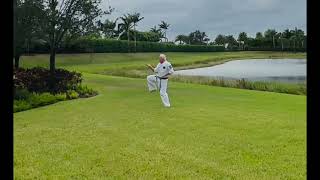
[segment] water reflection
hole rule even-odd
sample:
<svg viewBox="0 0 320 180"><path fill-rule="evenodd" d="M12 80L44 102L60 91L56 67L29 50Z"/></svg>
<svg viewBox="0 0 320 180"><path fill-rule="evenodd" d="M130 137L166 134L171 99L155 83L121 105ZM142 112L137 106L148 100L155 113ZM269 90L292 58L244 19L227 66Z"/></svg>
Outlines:
<svg viewBox="0 0 320 180"><path fill-rule="evenodd" d="M217 78L230 79L244 79L252 81L273 81L295 83L302 83L306 81L306 59L250 59L248 60L236 60L227 62L223 64L210 67L192 69L176 71L175 74L181 75L196 76L204 76Z"/></svg>

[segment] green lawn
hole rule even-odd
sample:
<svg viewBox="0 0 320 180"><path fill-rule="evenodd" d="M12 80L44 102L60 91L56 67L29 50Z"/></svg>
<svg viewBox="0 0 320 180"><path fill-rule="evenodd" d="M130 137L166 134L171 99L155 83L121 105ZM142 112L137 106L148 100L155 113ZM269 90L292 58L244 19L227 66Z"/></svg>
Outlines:
<svg viewBox="0 0 320 180"><path fill-rule="evenodd" d="M88 73L84 73L85 84L99 91L100 95L90 98L60 102L55 104L14 114L14 171L16 179L177 179L306 179L306 96L292 95L276 93L207 86L203 85L169 82L169 94L172 107L168 109L163 107L158 93L148 93L145 80ZM106 68L115 68L131 66L136 66L147 61L156 62L158 53L146 53L143 60L143 54L134 55L127 54L129 58L123 58L124 54L114 54L114 60L112 54L98 54L101 64L88 64L84 57L89 55L65 55L58 57L58 67L74 68L86 72L97 72ZM49 61L42 56L23 57L23 66L43 65ZM180 61L177 53L177 63L188 61L188 56L181 54ZM118 62L122 58L127 62Z"/></svg>

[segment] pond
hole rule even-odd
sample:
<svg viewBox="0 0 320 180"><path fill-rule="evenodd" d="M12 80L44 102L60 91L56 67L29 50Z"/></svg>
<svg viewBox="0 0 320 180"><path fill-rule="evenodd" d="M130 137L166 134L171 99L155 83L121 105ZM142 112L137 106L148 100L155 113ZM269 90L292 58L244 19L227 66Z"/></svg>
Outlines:
<svg viewBox="0 0 320 180"><path fill-rule="evenodd" d="M179 70L175 71L175 75L199 76L203 76L216 78L231 79L245 79L251 81L272 81L294 83L304 83L306 80L306 59L249 59L247 60L237 60L229 61L223 64L210 67L199 68L183 70Z"/></svg>

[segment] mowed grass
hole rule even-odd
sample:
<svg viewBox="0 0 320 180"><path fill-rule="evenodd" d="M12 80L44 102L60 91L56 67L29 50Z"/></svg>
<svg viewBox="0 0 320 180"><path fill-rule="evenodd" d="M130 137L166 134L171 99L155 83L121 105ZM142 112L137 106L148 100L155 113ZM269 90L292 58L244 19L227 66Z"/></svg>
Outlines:
<svg viewBox="0 0 320 180"><path fill-rule="evenodd" d="M148 93L145 80L94 74L84 74L85 84L99 91L100 95L86 99L80 99L62 102L51 105L14 114L14 167L15 179L246 179L306 179L306 96L293 95L208 86L203 85L169 82L169 94L172 105L169 109L163 107L158 93ZM149 62L157 60L151 58Z"/></svg>

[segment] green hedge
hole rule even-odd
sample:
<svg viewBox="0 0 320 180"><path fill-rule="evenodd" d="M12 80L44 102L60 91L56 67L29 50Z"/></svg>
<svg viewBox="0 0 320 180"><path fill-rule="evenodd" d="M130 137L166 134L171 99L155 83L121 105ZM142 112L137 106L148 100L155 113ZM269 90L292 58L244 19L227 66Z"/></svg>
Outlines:
<svg viewBox="0 0 320 180"><path fill-rule="evenodd" d="M99 53L123 53L128 52L128 45L127 41L123 40L99 39L87 39L83 38L81 39L75 40L71 42L64 43L58 48L57 53L92 53L90 52ZM178 45L167 43L162 43L141 41L137 41L136 52L220 52L225 50L224 46L211 45L205 46L207 45ZM30 50L31 53L48 53L49 51L48 46L35 46L35 48ZM130 52L135 52L134 41L130 41L129 46L130 48Z"/></svg>
<svg viewBox="0 0 320 180"><path fill-rule="evenodd" d="M306 48L295 48L289 47L291 48L283 48L283 49L280 47L273 48L267 47L249 47L244 50L253 51L279 51L294 52L306 52Z"/></svg>
<svg viewBox="0 0 320 180"><path fill-rule="evenodd" d="M103 39L83 38L78 39L70 42L65 42L57 49L57 53L124 53L128 52L128 49L132 52L135 52L135 48L134 41L130 41L128 48L128 42L125 40ZM143 41L137 41L136 52L210 52L233 51L243 51L243 49L236 46L230 47L226 50L223 45L178 45L171 43L163 43ZM244 51L288 51L305 52L307 48L296 47L298 48L288 47L282 48L278 46L276 48L268 47L261 47L255 46L258 44L252 44L252 46L248 45L245 47ZM32 53L49 53L49 45L36 45L38 44L32 46L29 52Z"/></svg>
<svg viewBox="0 0 320 180"><path fill-rule="evenodd" d="M128 49L128 42L123 40L119 40L97 39L79 39L63 46L60 48L59 52L66 53L86 53L93 52L97 53L116 52L128 52L129 47L131 52L135 51L134 41L130 41ZM195 45L178 45L166 43L147 42L141 41L137 41L136 52L213 52L224 51L224 46L215 46L209 45L211 46Z"/></svg>

